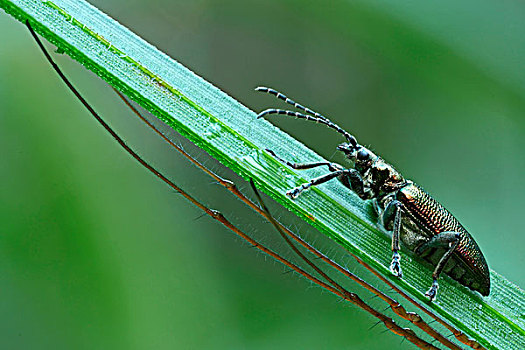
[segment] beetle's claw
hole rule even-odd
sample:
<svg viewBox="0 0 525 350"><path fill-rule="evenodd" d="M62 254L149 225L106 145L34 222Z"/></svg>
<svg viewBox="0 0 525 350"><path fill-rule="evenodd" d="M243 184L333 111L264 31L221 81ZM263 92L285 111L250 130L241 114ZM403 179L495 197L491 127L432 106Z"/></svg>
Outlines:
<svg viewBox="0 0 525 350"><path fill-rule="evenodd" d="M400 261L401 258L398 252L396 251L393 253L392 260L390 267L390 271L397 277L401 278L402 276L402 271Z"/></svg>
<svg viewBox="0 0 525 350"><path fill-rule="evenodd" d="M286 192L286 195L292 199L296 199L298 196L300 192L299 188L295 188Z"/></svg>
<svg viewBox="0 0 525 350"><path fill-rule="evenodd" d="M434 279L434 280L431 287L425 294L429 299L430 303L431 302L435 300L437 295L437 291L439 287L438 281Z"/></svg>

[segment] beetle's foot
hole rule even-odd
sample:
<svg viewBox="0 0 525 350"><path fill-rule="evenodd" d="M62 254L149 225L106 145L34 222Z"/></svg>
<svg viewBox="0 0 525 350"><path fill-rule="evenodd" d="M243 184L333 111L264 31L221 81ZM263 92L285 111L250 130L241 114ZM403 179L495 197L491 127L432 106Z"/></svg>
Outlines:
<svg viewBox="0 0 525 350"><path fill-rule="evenodd" d="M302 189L301 187L296 187L286 192L286 195L292 199L296 199L299 195L301 193Z"/></svg>
<svg viewBox="0 0 525 350"><path fill-rule="evenodd" d="M434 280L431 287L425 294L429 299L430 303L431 302L435 300L437 295L437 291L439 287L439 285L436 278Z"/></svg>
<svg viewBox="0 0 525 350"><path fill-rule="evenodd" d="M402 276L402 271L400 262L401 258L398 252L396 251L393 253L392 260L390 267L390 271L397 277L401 278Z"/></svg>

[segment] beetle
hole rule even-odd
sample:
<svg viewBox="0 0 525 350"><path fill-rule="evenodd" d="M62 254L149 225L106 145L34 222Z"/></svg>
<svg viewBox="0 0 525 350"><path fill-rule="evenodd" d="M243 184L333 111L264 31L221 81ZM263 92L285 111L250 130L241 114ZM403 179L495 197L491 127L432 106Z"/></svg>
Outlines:
<svg viewBox="0 0 525 350"><path fill-rule="evenodd" d="M359 144L354 136L322 115L294 101L278 91L271 88L261 86L254 90L273 95L303 112L271 108L260 112L257 117L261 118L270 115L285 115L316 122L335 130L347 140L337 147L355 167L346 168L339 164L327 161L301 164L293 163L280 158L272 150L266 149L271 155L293 169L302 170L326 166L330 172L290 190L286 194L292 199L297 198L303 191L336 178L346 187L355 193L363 200L372 200L382 226L387 230L392 232L392 259L389 270L396 276L402 278L400 242L416 255L435 266L432 276L433 280L431 287L425 294L431 302L435 300L439 286L438 280L441 273L445 273L461 284L488 297L490 291L490 277L488 265L479 247L470 234L451 213L421 187L403 176L390 164L367 148Z"/></svg>

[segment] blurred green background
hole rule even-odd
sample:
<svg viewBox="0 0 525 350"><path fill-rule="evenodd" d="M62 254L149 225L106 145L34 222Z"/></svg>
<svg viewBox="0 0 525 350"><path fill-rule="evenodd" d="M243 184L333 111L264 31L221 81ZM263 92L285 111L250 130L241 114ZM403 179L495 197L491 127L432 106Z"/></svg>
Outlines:
<svg viewBox="0 0 525 350"><path fill-rule="evenodd" d="M0 163L0 313L0 347L14 349L145 349L229 349L320 348L353 349L399 349L413 347L380 327L368 330L376 320L289 273L245 244L209 218L199 218L201 213L130 159L88 115L55 76L23 25L1 12L0 19L0 144L3 159ZM257 85L270 85L332 118L434 195L461 220L479 243L491 268L521 286L525 286L523 216L525 192L525 69L525 5L519 2L447 1L438 3L383 1L251 1L96 1L92 3L212 83L255 110L280 104L252 90ZM168 148L135 119L102 81L68 58L59 55L57 60L84 94L133 146L188 190L269 244L285 249L277 238L268 236L271 229ZM272 119L278 125L328 158L340 161L333 148L340 140L329 130L295 120ZM237 179L204 154L198 157L226 176ZM304 232L310 229L281 212L290 224ZM347 263L352 270L363 273L349 258Z"/></svg>

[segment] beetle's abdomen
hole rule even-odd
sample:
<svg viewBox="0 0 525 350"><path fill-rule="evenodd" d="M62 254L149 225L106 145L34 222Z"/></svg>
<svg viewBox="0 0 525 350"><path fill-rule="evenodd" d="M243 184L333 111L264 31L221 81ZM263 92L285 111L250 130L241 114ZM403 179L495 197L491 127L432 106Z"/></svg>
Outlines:
<svg viewBox="0 0 525 350"><path fill-rule="evenodd" d="M403 204L408 215L413 217L418 225L423 230L435 235L439 233L447 231L458 232L461 234L460 242L458 247L445 267L445 272L454 279L471 289L479 291L483 295L488 295L490 290L490 278L488 266L477 244L466 230L452 214L420 187L415 184L408 184L397 192L396 198ZM425 256L426 260L435 264L432 258L434 254L430 253Z"/></svg>

